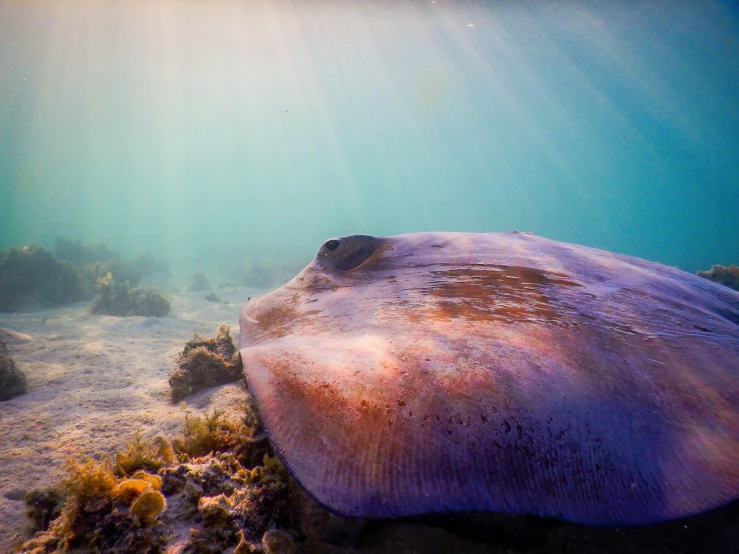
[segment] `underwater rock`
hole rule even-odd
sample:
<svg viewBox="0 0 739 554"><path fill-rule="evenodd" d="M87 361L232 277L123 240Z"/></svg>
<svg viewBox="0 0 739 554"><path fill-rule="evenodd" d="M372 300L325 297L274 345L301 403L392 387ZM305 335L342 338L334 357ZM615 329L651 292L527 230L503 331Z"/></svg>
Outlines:
<svg viewBox="0 0 739 554"><path fill-rule="evenodd" d="M205 339L197 335L185 345L183 352L177 358L175 368L171 374L169 380L173 402L178 402L185 397L204 389L213 387L236 381L243 378L241 361L231 336L229 326L221 325L218 329L216 338Z"/></svg>
<svg viewBox="0 0 739 554"><path fill-rule="evenodd" d="M200 292L212 289L205 275L202 271L197 271L193 276L193 283L188 287L187 291Z"/></svg>
<svg viewBox="0 0 739 554"><path fill-rule="evenodd" d="M24 503L26 507L26 515L33 523L33 532L42 531L47 530L51 521L59 517L61 510L61 504L62 498L60 490L53 488L47 489L34 489L26 493L24 499Z"/></svg>
<svg viewBox="0 0 739 554"><path fill-rule="evenodd" d="M290 535L282 531L275 529L265 532L261 542L266 554L293 554L295 550L295 545Z"/></svg>
<svg viewBox="0 0 739 554"><path fill-rule="evenodd" d="M89 299L92 295L89 284L80 270L71 263L55 258L51 252L40 246L26 246L22 248L14 248L7 252L0 253L0 311L11 312L29 305L39 304L43 307L58 307Z"/></svg>
<svg viewBox="0 0 739 554"><path fill-rule="evenodd" d="M707 271L698 271L697 275L733 289L739 291L739 266L732 264L729 266L713 265L711 270Z"/></svg>
<svg viewBox="0 0 739 554"><path fill-rule="evenodd" d="M90 313L125 317L129 316L160 317L166 316L170 310L170 304L168 298L163 293L156 289L144 288L131 288L127 281L119 285L113 280L111 273L107 273L104 277L98 280L97 285L99 293L90 308Z"/></svg>
<svg viewBox="0 0 739 554"><path fill-rule="evenodd" d="M21 370L17 368L14 362L5 351L0 352L0 401L6 401L16 397L27 393L28 391L26 376Z"/></svg>
<svg viewBox="0 0 739 554"><path fill-rule="evenodd" d="M7 345L16 345L25 343L33 341L33 337L28 335L11 330L6 328L0 327L0 347L3 343Z"/></svg>
<svg viewBox="0 0 739 554"><path fill-rule="evenodd" d="M209 302L218 303L222 303L222 302L220 297L214 293L210 293L204 297L205 300Z"/></svg>

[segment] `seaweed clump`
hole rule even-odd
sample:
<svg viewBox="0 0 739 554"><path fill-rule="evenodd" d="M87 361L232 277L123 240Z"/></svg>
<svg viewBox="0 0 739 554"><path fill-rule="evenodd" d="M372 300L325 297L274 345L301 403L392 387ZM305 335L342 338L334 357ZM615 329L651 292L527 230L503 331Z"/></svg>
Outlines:
<svg viewBox="0 0 739 554"><path fill-rule="evenodd" d="M29 491L25 494L24 501L26 508L26 516L31 519L33 532L44 531L48 529L50 522L61 515L61 509L62 497L60 491L54 488L46 489L34 489Z"/></svg>
<svg viewBox="0 0 739 554"><path fill-rule="evenodd" d="M109 271L105 276L99 279L97 283L99 295L94 301L90 308L90 313L125 317L129 316L162 317L166 316L170 310L170 304L168 298L160 290L149 288L132 288L127 281L117 285Z"/></svg>
<svg viewBox="0 0 739 554"><path fill-rule="evenodd" d="M216 410L209 416L192 418L187 415L183 431L184 439L174 439L173 446L176 452L190 457L201 457L213 452L222 452L233 448L239 443L239 439L242 434L249 434L242 425L227 420L222 412Z"/></svg>
<svg viewBox="0 0 739 554"><path fill-rule="evenodd" d="M102 244L92 247L85 245L79 240L71 240L63 238L56 238L54 252L58 259L67 261L82 269L93 287L98 279L110 272L114 281L122 283L127 281L133 287L137 287L143 278L156 273L169 274L169 268L165 261L155 258L149 251L130 260L123 257L117 252L109 250L107 246Z"/></svg>
<svg viewBox="0 0 739 554"><path fill-rule="evenodd" d="M698 271L697 275L728 287L739 291L739 266L732 264L729 266L713 265L711 271Z"/></svg>
<svg viewBox="0 0 739 554"><path fill-rule="evenodd" d="M63 481L58 491L46 492L48 500L39 510L34 507L44 498L41 493L29 493L26 497L27 511L42 529L48 514L59 515L47 527L21 546L19 551L40 554L62 551L115 552L122 554L152 554L161 552L166 542L166 536L157 519L166 505L163 495L146 480L139 494L121 494L121 490L131 490L116 477L108 463L88 459L81 462L70 460L67 464L68 477ZM147 501L147 509L134 509L138 502L153 492L157 497L154 502ZM55 512L56 507L49 508L53 500L58 500L58 494L65 499L62 508Z"/></svg>
<svg viewBox="0 0 739 554"><path fill-rule="evenodd" d="M0 253L0 311L9 312L17 311L27 305L38 304L45 308L62 306L89 299L92 295L89 283L80 269L69 262L57 259L51 252L40 246L26 246L22 248L14 248L7 252Z"/></svg>
<svg viewBox="0 0 739 554"><path fill-rule="evenodd" d="M157 436L150 440L143 440L141 434L137 432L125 447L123 452L119 452L115 457L116 463L116 474L123 477L137 473L143 470L156 472L163 467L175 462L175 453L170 442L164 436Z"/></svg>
<svg viewBox="0 0 739 554"><path fill-rule="evenodd" d="M6 401L21 395L27 393L28 389L25 375L21 370L17 368L14 362L7 353L7 348L4 343L0 352L0 401Z"/></svg>
<svg viewBox="0 0 739 554"><path fill-rule="evenodd" d="M243 418L232 420L217 411L203 417L187 418L182 437L169 444L161 437L145 441L138 435L125 447L123 464L119 455L117 465L106 461L70 461L67 466L69 476L57 490L34 491L26 496L27 513L34 521L37 534L18 548L19 552L42 554L63 551L88 552L116 552L122 554L150 554L162 552L168 536L174 535L174 524L185 519L192 527L183 551L189 553L220 553L231 547L235 553L289 552L294 540L303 536L301 502L307 499L274 454L253 411L247 403ZM156 470L132 469L137 466L160 467ZM260 460L254 467L248 467L256 455Z"/></svg>
<svg viewBox="0 0 739 554"><path fill-rule="evenodd" d="M205 389L236 381L243 377L241 360L230 334L230 327L224 324L218 327L216 338L205 339L196 334L185 346L183 352L176 358L176 365L169 378L172 399L175 403L190 395Z"/></svg>

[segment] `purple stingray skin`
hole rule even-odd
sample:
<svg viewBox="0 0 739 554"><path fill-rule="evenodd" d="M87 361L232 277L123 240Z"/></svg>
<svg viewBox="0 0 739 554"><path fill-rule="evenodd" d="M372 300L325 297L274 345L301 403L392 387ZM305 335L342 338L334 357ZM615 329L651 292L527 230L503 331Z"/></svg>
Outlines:
<svg viewBox="0 0 739 554"><path fill-rule="evenodd" d="M327 240L312 263L282 288L247 302L241 314L240 347L247 381L275 450L300 484L320 503L339 514L364 517L394 517L415 514L476 510L547 516L593 525L645 524L706 511L739 498L739 293L700 277L644 260L524 234L421 233L384 238L356 236Z"/></svg>

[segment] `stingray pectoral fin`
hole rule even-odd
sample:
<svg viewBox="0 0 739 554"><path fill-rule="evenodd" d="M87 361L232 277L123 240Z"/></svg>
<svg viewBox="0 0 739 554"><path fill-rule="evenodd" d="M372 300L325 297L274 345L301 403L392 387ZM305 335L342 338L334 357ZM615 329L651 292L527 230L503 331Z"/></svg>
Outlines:
<svg viewBox="0 0 739 554"><path fill-rule="evenodd" d="M492 372L477 372L477 382L465 371L461 380L448 366L405 351L401 361L383 337L334 336L288 339L241 350L247 381L274 446L296 480L323 505L342 515L365 517L395 517L415 514L479 510L558 517L589 524L634 524L667 519L706 509L726 500L714 498L686 498L679 507L671 499L675 482L665 487L666 481L712 480L699 475L707 470L684 458L674 459L677 439L665 431L661 417L628 401L596 401L574 385L569 391L531 381L528 391L490 377ZM548 368L524 352L507 354L523 365L536 367L541 376L557 371L555 359ZM569 395L566 410L561 407L562 395ZM682 490L696 490L690 483Z"/></svg>

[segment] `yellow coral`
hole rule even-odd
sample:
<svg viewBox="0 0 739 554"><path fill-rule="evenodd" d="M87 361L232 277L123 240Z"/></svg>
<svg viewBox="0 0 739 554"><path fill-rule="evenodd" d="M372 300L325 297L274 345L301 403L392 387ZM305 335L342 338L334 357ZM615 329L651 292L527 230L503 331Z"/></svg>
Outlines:
<svg viewBox="0 0 739 554"><path fill-rule="evenodd" d="M164 497L160 492L152 490L148 490L137 499L131 506L131 513L142 520L151 520L155 519L166 510L166 501Z"/></svg>
<svg viewBox="0 0 739 554"><path fill-rule="evenodd" d="M152 485L147 480L138 478L124 480L113 489L113 495L120 498L129 503L140 496L145 492L151 489Z"/></svg>
<svg viewBox="0 0 739 554"><path fill-rule="evenodd" d="M150 474L142 470L138 470L132 477L133 480L142 480L148 482L151 486L153 490L157 491L161 491L162 480L159 475Z"/></svg>

